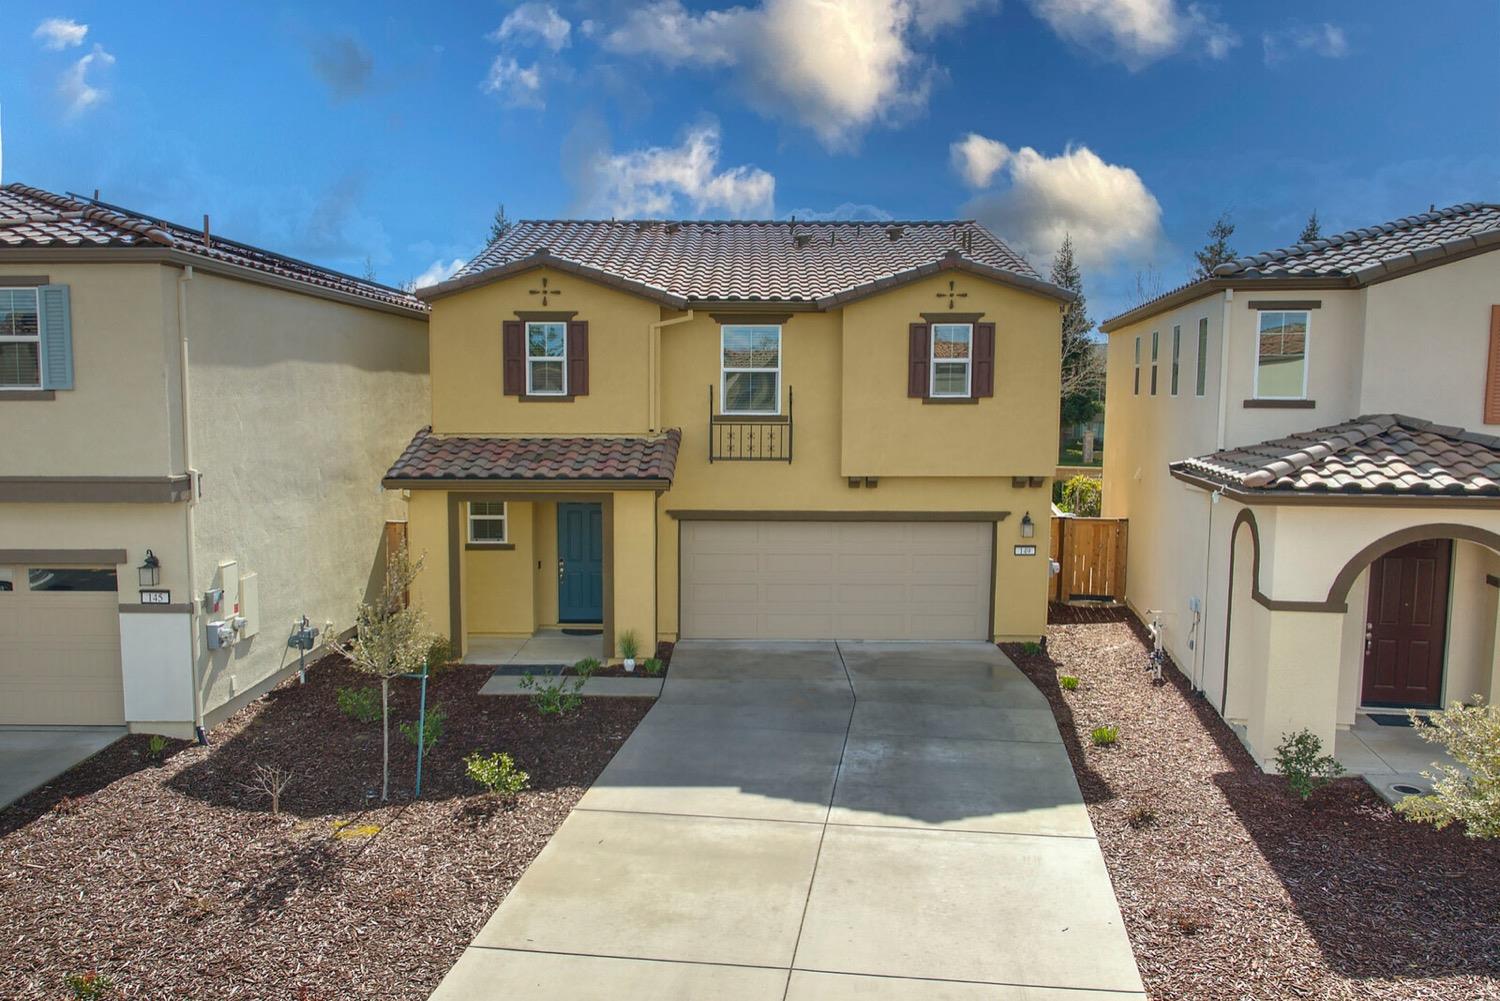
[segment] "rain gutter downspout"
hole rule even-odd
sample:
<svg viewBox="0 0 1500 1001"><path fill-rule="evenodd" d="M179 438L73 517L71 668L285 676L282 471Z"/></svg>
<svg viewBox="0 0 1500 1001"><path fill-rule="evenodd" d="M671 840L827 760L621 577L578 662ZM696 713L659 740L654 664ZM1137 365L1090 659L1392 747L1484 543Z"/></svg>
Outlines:
<svg viewBox="0 0 1500 1001"><path fill-rule="evenodd" d="M194 277L193 265L184 265L177 281L177 297L179 340L179 371L183 460L189 481L189 499L185 518L186 528L186 570L188 582L191 676L195 735L201 745L207 743L204 727L203 701L199 668L199 633L197 622L199 608L196 596L195 539L195 511L199 495L199 474L193 464L189 368L189 333L187 299L187 285Z"/></svg>
<svg viewBox="0 0 1500 1001"><path fill-rule="evenodd" d="M1199 632L1197 637L1196 678L1194 685L1195 690L1202 691L1201 683L1206 675L1207 661L1209 608L1208 591L1211 580L1211 562L1213 547L1213 512L1222 495L1222 488L1208 495L1207 537L1204 548L1205 554L1202 591L1200 601ZM1230 334L1234 288L1224 288L1222 296L1220 362L1215 451L1226 448L1227 430L1230 344ZM1227 650L1224 650L1225 670L1227 685Z"/></svg>
<svg viewBox="0 0 1500 1001"><path fill-rule="evenodd" d="M653 432L660 430L661 392L661 382L660 363L661 351L660 340L662 327L689 322L695 319L695 310L689 308L683 315L671 319L654 321L648 325L648 348L649 382L648 429Z"/></svg>

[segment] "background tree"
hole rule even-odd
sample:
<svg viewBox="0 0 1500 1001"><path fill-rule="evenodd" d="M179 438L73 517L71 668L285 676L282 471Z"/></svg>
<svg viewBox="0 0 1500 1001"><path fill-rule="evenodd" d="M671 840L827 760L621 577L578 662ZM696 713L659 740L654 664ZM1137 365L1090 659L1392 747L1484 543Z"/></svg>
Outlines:
<svg viewBox="0 0 1500 1001"><path fill-rule="evenodd" d="M1315 209L1308 218L1298 238L1298 243L1306 243L1321 239L1320 221Z"/></svg>
<svg viewBox="0 0 1500 1001"><path fill-rule="evenodd" d="M1209 242L1194 254L1198 264L1194 278L1210 278L1216 266L1233 261L1237 255L1228 242L1235 231L1235 226L1231 220L1229 212L1222 213L1208 231Z"/></svg>
<svg viewBox="0 0 1500 1001"><path fill-rule="evenodd" d="M502 202L497 208L490 224L488 243L492 243L504 236L513 227L513 222L508 219L506 215L505 207Z"/></svg>
<svg viewBox="0 0 1500 1001"><path fill-rule="evenodd" d="M1069 401L1078 398L1071 408L1076 412L1089 411L1086 416L1068 422L1083 423L1093 419L1103 392L1104 374L1103 357L1096 342L1090 335L1095 325L1087 314L1087 305L1081 272L1077 265L1070 236L1065 236L1052 264L1050 279L1053 284L1075 293L1077 298L1065 307L1062 322L1062 394L1065 412L1069 410Z"/></svg>
<svg viewBox="0 0 1500 1001"><path fill-rule="evenodd" d="M422 559L410 559L407 546L403 543L387 557L385 581L375 604L363 603L357 611L355 637L346 642L330 638L330 646L347 658L353 668L380 679L383 740L383 771L381 800L389 799L389 688L391 680L403 674L420 672L433 638L426 632L424 616L418 609L411 607L407 597L410 587L422 568Z"/></svg>

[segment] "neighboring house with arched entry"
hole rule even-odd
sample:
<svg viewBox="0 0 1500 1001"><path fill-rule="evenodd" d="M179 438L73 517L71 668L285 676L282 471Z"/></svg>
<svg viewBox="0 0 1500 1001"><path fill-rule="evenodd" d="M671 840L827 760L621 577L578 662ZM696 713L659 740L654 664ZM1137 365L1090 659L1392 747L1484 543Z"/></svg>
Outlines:
<svg viewBox="0 0 1500 1001"><path fill-rule="evenodd" d="M1486 432L1500 423L1500 253L1500 206L1470 203L1228 263L1213 274L1100 325L1111 336L1107 417L1113 440L1105 465L1104 514L1132 520L1128 603L1139 612L1161 609L1167 649L1207 700L1235 726L1258 759L1267 764L1285 733L1305 728L1354 757L1361 747L1343 733L1372 725L1366 717L1498 694L1496 622L1500 580L1500 439Z"/></svg>

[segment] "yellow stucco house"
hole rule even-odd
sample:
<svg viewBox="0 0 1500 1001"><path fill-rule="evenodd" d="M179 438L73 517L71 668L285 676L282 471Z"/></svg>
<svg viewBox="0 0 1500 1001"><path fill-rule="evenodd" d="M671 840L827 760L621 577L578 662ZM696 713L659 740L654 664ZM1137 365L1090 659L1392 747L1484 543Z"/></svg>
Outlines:
<svg viewBox="0 0 1500 1001"><path fill-rule="evenodd" d="M431 306L431 427L419 431L382 481L409 500L409 545L427 561L412 598L471 655L487 640L564 627L599 633L599 656L612 657L628 631L648 654L655 641L689 638L1035 639L1045 629L1048 564L1043 540L1057 442L1060 307L1070 294L1042 281L1023 259L974 222L870 223L540 221L519 223L448 282L417 291Z"/></svg>
<svg viewBox="0 0 1500 1001"><path fill-rule="evenodd" d="M1201 279L1100 325L1109 336L1104 514L1130 518L1129 602L1140 614L1160 610L1166 647L1194 684L1266 764L1285 733L1308 728L1357 770L1381 775L1378 750L1390 736L1362 737L1374 717L1500 693L1497 599L1500 592L1500 390L1500 205L1463 204L1233 261ZM1402 766L1389 768L1391 784L1413 780Z"/></svg>
<svg viewBox="0 0 1500 1001"><path fill-rule="evenodd" d="M384 520L405 519L401 498L371 488L427 399L426 308L411 295L225 238L205 226L188 228L92 199L7 183L0 195L0 725L121 727L186 737L219 721L290 674L300 653L287 645L295 621L348 626L380 569Z"/></svg>

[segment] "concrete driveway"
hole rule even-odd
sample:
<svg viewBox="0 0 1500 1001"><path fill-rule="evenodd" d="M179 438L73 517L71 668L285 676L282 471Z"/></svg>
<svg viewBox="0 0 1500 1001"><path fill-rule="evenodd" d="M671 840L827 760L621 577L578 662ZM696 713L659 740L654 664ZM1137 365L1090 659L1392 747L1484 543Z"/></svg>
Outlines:
<svg viewBox="0 0 1500 1001"><path fill-rule="evenodd" d="M0 726L0 809L45 784L124 736L127 731L125 727L40 727Z"/></svg>
<svg viewBox="0 0 1500 1001"><path fill-rule="evenodd" d="M436 999L679 1001L1110 1001L1145 996L1104 863L1053 718L1041 694L993 645L978 643L924 644L857 643L776 644L686 641L677 645L663 695L521 879L434 994Z"/></svg>

